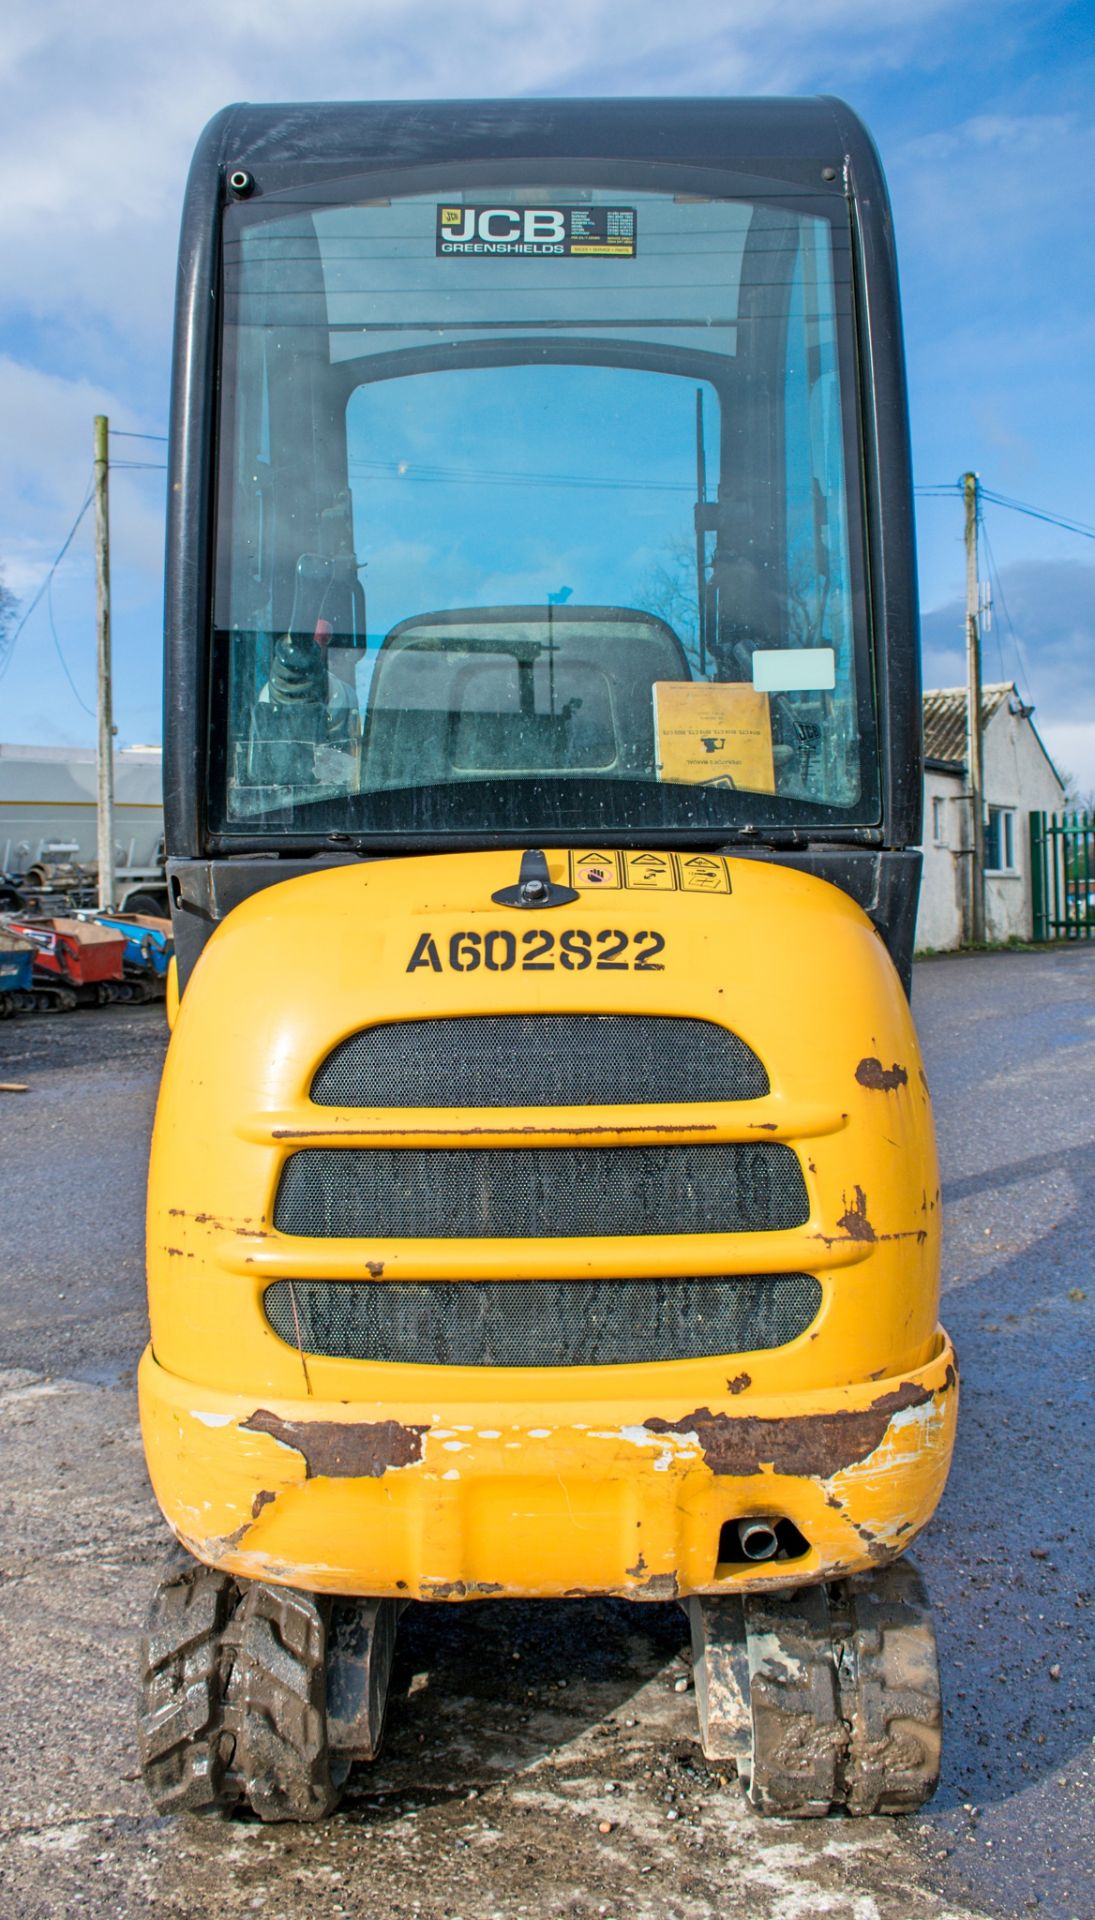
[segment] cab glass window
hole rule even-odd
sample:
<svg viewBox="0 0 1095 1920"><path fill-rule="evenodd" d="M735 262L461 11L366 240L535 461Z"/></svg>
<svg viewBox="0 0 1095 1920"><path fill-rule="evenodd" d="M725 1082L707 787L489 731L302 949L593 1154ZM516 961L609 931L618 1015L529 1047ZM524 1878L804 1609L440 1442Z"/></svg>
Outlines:
<svg viewBox="0 0 1095 1920"><path fill-rule="evenodd" d="M878 818L876 739L862 550L848 230L842 204L782 194L748 200L602 187L467 189L459 185L403 197L270 195L226 212L211 730L216 822L223 832L472 835L501 828L533 834L751 828L767 824L871 823Z"/></svg>

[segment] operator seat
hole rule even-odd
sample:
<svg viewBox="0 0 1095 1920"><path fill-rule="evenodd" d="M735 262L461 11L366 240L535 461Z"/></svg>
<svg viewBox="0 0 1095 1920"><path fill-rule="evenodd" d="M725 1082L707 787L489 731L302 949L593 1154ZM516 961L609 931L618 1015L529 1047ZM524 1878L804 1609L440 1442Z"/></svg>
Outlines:
<svg viewBox="0 0 1095 1920"><path fill-rule="evenodd" d="M679 637L657 617L630 609L565 606L455 610L420 616L399 623L386 637L377 658L364 725L362 789L424 785L491 776L596 773L655 778L653 683L692 678Z"/></svg>

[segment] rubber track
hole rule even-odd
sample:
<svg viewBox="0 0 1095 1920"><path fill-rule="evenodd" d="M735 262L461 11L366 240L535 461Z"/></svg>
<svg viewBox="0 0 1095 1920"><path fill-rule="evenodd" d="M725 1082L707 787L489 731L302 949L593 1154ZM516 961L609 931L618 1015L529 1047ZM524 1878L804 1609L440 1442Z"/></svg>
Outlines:
<svg viewBox="0 0 1095 1920"><path fill-rule="evenodd" d="M228 1776L233 1743L224 1721L224 1698L227 1670L224 1634L239 1592L231 1578L198 1562L178 1546L168 1558L149 1611L145 1635L142 1640L138 1740L143 1779L151 1799L160 1813L228 1811L239 1798L239 1786Z"/></svg>
<svg viewBox="0 0 1095 1920"><path fill-rule="evenodd" d="M853 1817L914 1812L932 1796L938 1783L941 1752L941 1703L935 1641L927 1598L918 1571L904 1559L873 1574L786 1596L751 1596L744 1600L750 1678L751 1758L742 1781L751 1804L761 1812L788 1817L817 1817L840 1807Z"/></svg>
<svg viewBox="0 0 1095 1920"><path fill-rule="evenodd" d="M748 1595L744 1601L750 1688L749 1693L752 1739L747 1781L742 1782L750 1803L761 1813L799 1818L825 1816L841 1795L841 1766L846 1740L833 1657L827 1591L821 1586L786 1595Z"/></svg>
<svg viewBox="0 0 1095 1920"><path fill-rule="evenodd" d="M941 1699L935 1640L927 1597L916 1566L904 1559L872 1575L842 1583L833 1590L834 1636L842 1694L842 1712L849 1727L844 1796L847 1811L853 1815L913 1813L931 1797L938 1783L941 1755Z"/></svg>
<svg viewBox="0 0 1095 1920"><path fill-rule="evenodd" d="M247 1587L230 1630L236 1648L228 1699L228 1722L237 1732L236 1764L244 1791L254 1810L263 1821L315 1821L330 1813L339 1796L331 1775L326 1728L326 1654L328 1605L307 1593L256 1583Z"/></svg>

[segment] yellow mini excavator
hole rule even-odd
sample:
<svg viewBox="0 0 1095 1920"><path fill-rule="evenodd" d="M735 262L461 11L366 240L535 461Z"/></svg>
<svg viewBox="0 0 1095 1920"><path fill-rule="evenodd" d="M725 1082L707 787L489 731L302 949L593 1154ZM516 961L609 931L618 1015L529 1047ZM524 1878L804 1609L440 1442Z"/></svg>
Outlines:
<svg viewBox="0 0 1095 1920"><path fill-rule="evenodd" d="M927 1601L905 1550L934 1513L949 1466L958 1398L954 1353L938 1323L939 1196L929 1099L907 1000L920 856L919 680L907 420L895 265L885 186L867 133L838 100L676 100L234 107L214 119L196 151L183 217L170 457L164 806L178 973L151 1159L147 1242L151 1340L140 1367L140 1412L152 1484L177 1543L155 1596L143 1650L140 1737L145 1782L161 1811L251 1808L265 1820L320 1818L380 1741L397 1618L408 1602L608 1595L688 1609L704 1752L733 1762L753 1807L785 1816L913 1810L934 1790L940 1759L939 1685Z"/></svg>

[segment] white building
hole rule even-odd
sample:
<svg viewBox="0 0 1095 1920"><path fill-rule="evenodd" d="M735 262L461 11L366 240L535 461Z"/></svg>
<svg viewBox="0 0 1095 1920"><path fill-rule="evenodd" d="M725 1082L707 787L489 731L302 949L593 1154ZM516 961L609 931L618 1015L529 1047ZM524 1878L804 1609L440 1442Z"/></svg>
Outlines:
<svg viewBox="0 0 1095 1920"><path fill-rule="evenodd" d="M986 685L982 691L986 890L986 937L991 941L1033 937L1033 919L1030 844L1030 813L1037 811L1057 812L1065 806L1065 790L1032 722L1032 708L1023 704L1013 683ZM922 886L916 933L916 950L957 948L962 942L969 924L971 817L967 787L967 692L964 687L924 693L925 771Z"/></svg>

